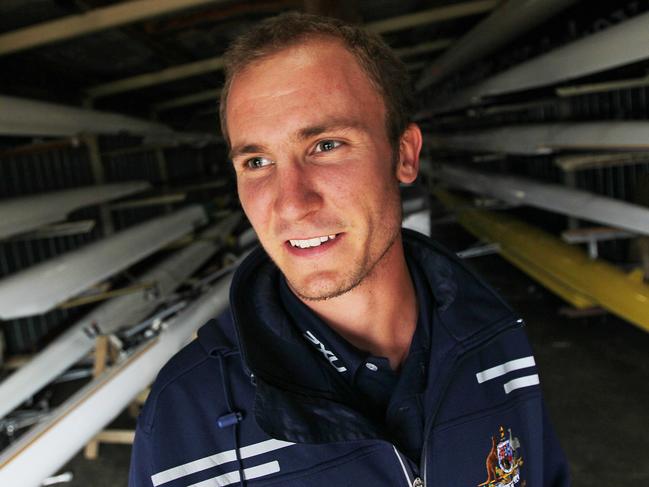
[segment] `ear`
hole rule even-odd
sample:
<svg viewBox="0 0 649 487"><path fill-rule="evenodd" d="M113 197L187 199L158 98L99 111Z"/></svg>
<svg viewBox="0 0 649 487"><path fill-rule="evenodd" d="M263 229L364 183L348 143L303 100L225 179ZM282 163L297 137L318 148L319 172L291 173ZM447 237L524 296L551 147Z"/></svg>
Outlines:
<svg viewBox="0 0 649 487"><path fill-rule="evenodd" d="M419 170L419 157L422 145L422 136L421 131L418 125L414 123L410 123L401 136L399 146L399 159L396 168L396 177L402 183L409 184L415 181Z"/></svg>

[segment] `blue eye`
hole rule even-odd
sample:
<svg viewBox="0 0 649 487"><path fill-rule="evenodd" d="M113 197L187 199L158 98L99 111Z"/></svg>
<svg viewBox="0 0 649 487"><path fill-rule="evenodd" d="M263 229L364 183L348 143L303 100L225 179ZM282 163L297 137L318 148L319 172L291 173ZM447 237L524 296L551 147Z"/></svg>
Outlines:
<svg viewBox="0 0 649 487"><path fill-rule="evenodd" d="M264 167L269 165L272 164L272 161L266 158L262 157L254 157L245 161L245 163L246 167L252 169L256 169Z"/></svg>
<svg viewBox="0 0 649 487"><path fill-rule="evenodd" d="M318 143L315 148L315 152L327 152L333 150L341 145L342 145L342 143L338 141L332 140L325 140L318 142Z"/></svg>

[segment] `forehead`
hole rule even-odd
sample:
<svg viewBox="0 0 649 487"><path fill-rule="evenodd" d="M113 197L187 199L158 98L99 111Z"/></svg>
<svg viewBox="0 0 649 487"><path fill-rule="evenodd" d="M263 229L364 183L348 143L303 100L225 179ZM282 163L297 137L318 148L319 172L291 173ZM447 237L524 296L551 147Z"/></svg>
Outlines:
<svg viewBox="0 0 649 487"><path fill-rule="evenodd" d="M275 136L280 132L286 134L309 125L326 122L328 118L352 120L359 124L384 126L385 109L382 97L354 56L340 41L329 39L319 39L307 41L280 51L253 63L235 75L232 81L226 107L228 130L232 142L243 136Z"/></svg>

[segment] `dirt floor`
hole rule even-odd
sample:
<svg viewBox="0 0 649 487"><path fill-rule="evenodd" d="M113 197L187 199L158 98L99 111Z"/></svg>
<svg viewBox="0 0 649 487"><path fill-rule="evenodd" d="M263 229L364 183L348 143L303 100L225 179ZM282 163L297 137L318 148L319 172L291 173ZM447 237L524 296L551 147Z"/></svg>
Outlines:
<svg viewBox="0 0 649 487"><path fill-rule="evenodd" d="M504 294L526 320L529 334L539 366L548 409L571 466L575 487L638 485L649 485L649 407L649 335L627 323L610 315L582 318L567 318L559 313L565 304L532 281L498 256L492 255L469 260L489 282ZM101 446L99 460L86 461L80 453L61 471L73 471L75 478L70 487L126 487L130 450L128 446ZM437 237L456 251L473 241L469 236L447 228ZM133 423L125 416L118 421L119 428Z"/></svg>

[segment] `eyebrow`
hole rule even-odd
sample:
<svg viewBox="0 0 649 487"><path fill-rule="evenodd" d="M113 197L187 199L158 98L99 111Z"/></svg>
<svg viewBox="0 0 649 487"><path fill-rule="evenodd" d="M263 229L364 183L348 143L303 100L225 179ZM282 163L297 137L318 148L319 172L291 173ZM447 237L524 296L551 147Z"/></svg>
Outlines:
<svg viewBox="0 0 649 487"><path fill-rule="evenodd" d="M236 146L231 149L229 153L229 159L231 160L238 156L255 153L260 153L265 151L266 149L264 146L256 144L245 144L243 145Z"/></svg>
<svg viewBox="0 0 649 487"><path fill-rule="evenodd" d="M319 124L306 127L299 130L296 135L296 139L303 140L311 138L330 131L339 130L350 130L348 129L357 130L362 128L362 124L354 120L343 119L345 120L334 120L327 123Z"/></svg>
<svg viewBox="0 0 649 487"><path fill-rule="evenodd" d="M316 124L299 129L293 137L297 140L303 141L327 132L337 130L358 130L363 128L362 124L354 120L345 119L331 120L326 123ZM265 146L258 144L241 144L232 148L229 153L230 160L241 155L266 152L268 150Z"/></svg>

